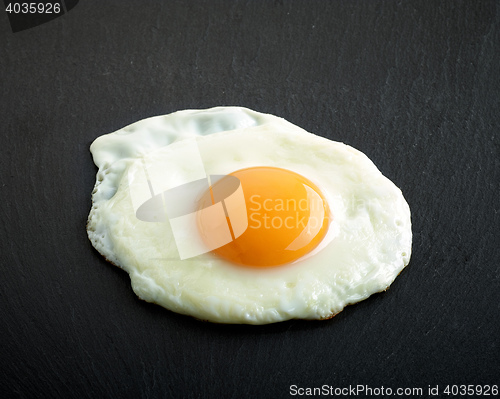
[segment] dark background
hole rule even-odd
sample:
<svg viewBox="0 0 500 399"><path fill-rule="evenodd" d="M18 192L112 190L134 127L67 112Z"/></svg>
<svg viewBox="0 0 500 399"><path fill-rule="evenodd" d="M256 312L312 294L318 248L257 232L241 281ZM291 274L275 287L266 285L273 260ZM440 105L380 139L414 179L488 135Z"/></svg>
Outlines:
<svg viewBox="0 0 500 399"><path fill-rule="evenodd" d="M500 164L500 1L154 1L82 1L68 13L45 24L13 34L6 13L0 12L0 142L1 148L0 393L2 397L101 398L137 398L288 397L290 384L302 387L365 385L373 387L423 387L451 384L499 384L500 364L499 176ZM91 246L84 231L96 170L87 148L95 138L143 118L189 108L205 108L219 105L237 105L280 116L314 133L351 145L367 154L387 177L402 189L412 211L414 242L411 262L388 291L348 308L329 322L294 321L265 326L217 325L199 322L136 299L127 274L105 262Z"/></svg>

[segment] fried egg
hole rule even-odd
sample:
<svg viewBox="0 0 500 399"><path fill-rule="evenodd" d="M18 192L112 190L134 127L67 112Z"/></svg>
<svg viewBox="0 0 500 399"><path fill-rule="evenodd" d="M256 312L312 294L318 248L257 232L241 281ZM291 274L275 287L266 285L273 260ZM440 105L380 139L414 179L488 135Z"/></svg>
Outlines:
<svg viewBox="0 0 500 399"><path fill-rule="evenodd" d="M410 210L400 190L362 153L347 145L309 133L281 118L239 107L217 107L205 110L188 110L146 119L96 139L89 148L98 169L87 226L88 238L99 253L129 274L133 290L140 299L158 304L172 311L213 322L226 323L264 324L293 319L328 319L340 312L347 305L361 301L378 292L386 290L410 260L412 240Z"/></svg>

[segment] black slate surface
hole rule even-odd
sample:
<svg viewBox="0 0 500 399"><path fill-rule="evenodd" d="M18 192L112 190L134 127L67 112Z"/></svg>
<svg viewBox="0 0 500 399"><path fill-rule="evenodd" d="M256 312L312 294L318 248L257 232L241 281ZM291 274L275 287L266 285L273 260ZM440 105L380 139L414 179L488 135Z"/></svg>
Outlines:
<svg viewBox="0 0 500 399"><path fill-rule="evenodd" d="M447 384L499 384L500 366L499 179L500 3L495 1L141 1L81 1L67 14L31 29L12 33L6 13L0 14L0 110L1 170L0 393L2 398L144 398L289 397L291 384L303 387L366 385L372 388L422 387L425 396L437 384L442 395ZM105 262L91 246L84 231L96 171L87 147L97 137L143 118L189 108L205 108L218 105L237 105L280 116L312 132L354 146L367 154L402 190L412 209L414 239L412 261L386 293L378 294L325 322L292 321L266 326L238 326L205 324L138 300L132 292L127 274Z"/></svg>

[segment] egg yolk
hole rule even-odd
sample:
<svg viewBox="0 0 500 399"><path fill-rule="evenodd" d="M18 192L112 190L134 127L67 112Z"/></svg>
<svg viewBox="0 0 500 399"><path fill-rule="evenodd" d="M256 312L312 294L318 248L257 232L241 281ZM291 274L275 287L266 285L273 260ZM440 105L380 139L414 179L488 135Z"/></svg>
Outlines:
<svg viewBox="0 0 500 399"><path fill-rule="evenodd" d="M271 267L285 264L295 261L313 250L323 239L327 231L329 223L329 211L327 203L323 195L316 185L301 175L284 169L272 167L252 167L234 172L216 182L200 200L200 209L207 209L212 205L220 204L224 210L225 220L215 220L209 212L198 212L198 227L203 240L215 253L234 264L255 267ZM221 246L217 244L221 242L221 227L227 223L231 236L229 242ZM224 182L232 175L233 189L235 177L240 181L238 190L228 189L229 185ZM241 201L235 201L239 193ZM233 197L227 196L234 191Z"/></svg>

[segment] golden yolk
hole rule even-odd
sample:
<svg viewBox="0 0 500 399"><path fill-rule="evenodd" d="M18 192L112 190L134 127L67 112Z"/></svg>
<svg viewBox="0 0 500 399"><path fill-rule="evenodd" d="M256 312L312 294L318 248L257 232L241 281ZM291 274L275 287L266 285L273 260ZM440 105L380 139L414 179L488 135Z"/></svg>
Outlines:
<svg viewBox="0 0 500 399"><path fill-rule="evenodd" d="M327 203L318 187L301 175L284 169L272 167L252 167L234 172L213 184L208 192L202 197L198 214L198 228L205 243L218 255L235 264L256 267L270 267L293 262L310 252L321 242L327 231L329 222L329 212ZM218 218L210 209L218 206L220 210ZM234 181L239 188L235 189Z"/></svg>

